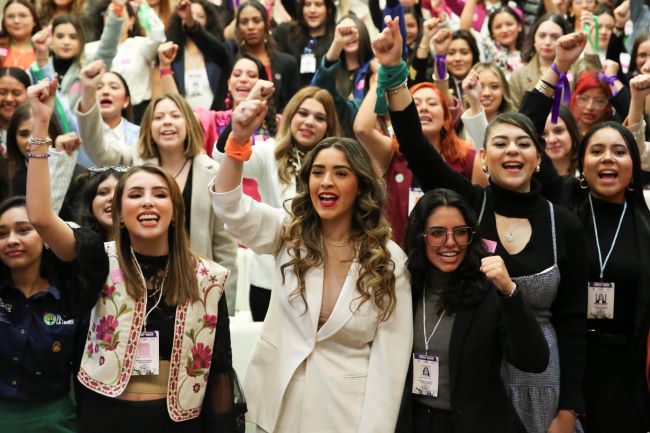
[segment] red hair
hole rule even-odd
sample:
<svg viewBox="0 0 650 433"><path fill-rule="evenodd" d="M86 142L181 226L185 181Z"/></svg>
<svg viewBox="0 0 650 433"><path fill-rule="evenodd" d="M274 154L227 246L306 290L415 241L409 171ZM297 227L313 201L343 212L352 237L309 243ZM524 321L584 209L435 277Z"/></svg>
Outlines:
<svg viewBox="0 0 650 433"><path fill-rule="evenodd" d="M603 91L608 99L608 103L604 118L600 120L605 120L613 115L613 110L609 99L612 95L611 89L608 83L602 81L598 75L598 71L590 70L581 74L577 80L575 89L571 97L570 104L571 113L579 120L574 111L576 104L576 96L592 89L599 89Z"/></svg>
<svg viewBox="0 0 650 433"><path fill-rule="evenodd" d="M409 90L412 96L419 90L425 88L432 89L438 97L444 113L443 127L439 134L440 136L440 153L446 161L456 163L463 163L470 149L472 149L472 145L466 141L461 139L456 133L453 119L444 95L434 84L428 82L424 82L412 86Z"/></svg>

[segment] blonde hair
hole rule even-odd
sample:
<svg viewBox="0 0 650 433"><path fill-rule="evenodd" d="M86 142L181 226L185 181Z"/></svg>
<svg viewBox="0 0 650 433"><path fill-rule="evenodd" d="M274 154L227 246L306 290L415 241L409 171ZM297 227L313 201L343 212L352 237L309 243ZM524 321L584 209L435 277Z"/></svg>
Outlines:
<svg viewBox="0 0 650 433"><path fill-rule="evenodd" d="M323 256L324 244L320 218L312 204L309 188L309 180L314 160L322 150L332 148L341 151L345 156L358 181L358 195L354 205L350 238L357 250L357 260L360 266L360 273L356 285L361 305L367 301L373 302L380 320L387 320L395 309L396 302L394 265L387 247L391 237L391 229L383 211L386 199L385 183L373 164L366 150L355 139L332 137L322 141L306 156L304 165L300 168L296 197L292 200L290 212L293 218L283 230L280 248L286 248L291 259L281 267L283 281L287 267L291 267L298 280L298 287L289 295L292 303L299 298L307 305L305 294L305 278L308 271L323 264Z"/></svg>
<svg viewBox="0 0 650 433"><path fill-rule="evenodd" d="M187 135L184 144L184 155L189 158L193 157L203 152L203 148L204 136L203 131L190 106L182 96L174 94L163 94L153 99L148 105L142 119L138 147L139 156L143 159L161 158L156 141L154 141L151 129L155 109L158 103L167 98L176 104L184 119L186 124Z"/></svg>
<svg viewBox="0 0 650 433"><path fill-rule="evenodd" d="M280 125L276 137L276 144L274 154L277 162L278 170L278 176L281 182L287 185L291 184L291 180L296 174L296 168L290 163L290 159L293 153L294 141L291 132L291 122L300 107L306 99L313 99L322 104L325 110L327 127L325 133L325 137L331 137L340 135L340 127L333 98L328 91L314 86L307 86L298 91L289 101L285 107Z"/></svg>
<svg viewBox="0 0 650 433"><path fill-rule="evenodd" d="M143 287L141 277L131 256L131 245L129 231L121 224L122 208L122 199L128 179L137 173L144 172L163 178L169 190L173 206L172 218L168 231L169 253L169 263L166 277L164 281L163 294L166 305L180 305L198 300L198 285L195 272L198 258L191 250L189 240L185 228L185 210L181 191L174 179L158 166L151 164L144 164L130 169L120 178L116 187L112 203L113 237L115 241L119 265L124 274L124 279L128 295L137 300L143 300L146 295L146 287Z"/></svg>
<svg viewBox="0 0 650 433"><path fill-rule="evenodd" d="M482 62L474 65L471 70L479 74L484 71L489 71L495 74L500 81L502 92L502 101L497 110L497 114L513 111L514 110L514 106L508 82L502 70L494 63Z"/></svg>

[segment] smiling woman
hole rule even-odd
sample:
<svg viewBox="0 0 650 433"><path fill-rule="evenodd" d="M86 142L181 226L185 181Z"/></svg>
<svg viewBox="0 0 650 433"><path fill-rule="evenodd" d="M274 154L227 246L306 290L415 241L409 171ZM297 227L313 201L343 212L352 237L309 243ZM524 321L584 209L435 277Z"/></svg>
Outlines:
<svg viewBox="0 0 650 433"><path fill-rule="evenodd" d="M251 100L233 115L233 128L220 171L211 188L213 209L225 221L235 236L258 253L274 254L275 262L271 271L273 291L267 315L244 382L249 410L247 417L262 432L331 431L346 433L365 431L380 433L394 432L411 348L411 298L405 272L405 255L390 239L390 227L382 212L386 198L383 183L364 148L355 140L333 137L323 140L308 153L297 175L296 193L289 210L275 208L242 195L241 183L246 157L250 155L251 135L265 114L265 101ZM390 365L390 374L386 374L385 365Z"/></svg>
<svg viewBox="0 0 650 433"><path fill-rule="evenodd" d="M400 148L419 183L424 191L442 187L457 191L479 215L478 222L484 240L490 251L501 257L512 279L534 308L537 320L551 349L548 367L540 374L525 373L512 364L504 365L503 380L522 424L494 430L510 431L546 432L553 422L572 429L576 418L569 410L582 411L582 379L584 356L584 327L586 299L586 269L580 257L584 254L585 242L578 220L565 209L550 203L541 196L542 188L533 178L542 157L542 141L530 119L518 113L502 113L495 117L485 133L484 147L480 151L481 166L490 176L490 184L484 189L471 183L446 165L439 154L429 143L419 122L416 105L407 89L399 89L388 96L391 119ZM390 22L379 39L374 42L375 53L383 68L401 63L401 38L395 22ZM453 419L454 425L460 425L460 420Z"/></svg>

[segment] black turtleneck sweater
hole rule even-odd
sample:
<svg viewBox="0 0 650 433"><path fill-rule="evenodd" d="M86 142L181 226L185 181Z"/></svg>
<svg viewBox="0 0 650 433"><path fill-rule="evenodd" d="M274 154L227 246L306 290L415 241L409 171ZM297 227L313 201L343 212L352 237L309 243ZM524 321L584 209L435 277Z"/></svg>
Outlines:
<svg viewBox="0 0 650 433"><path fill-rule="evenodd" d="M54 56L52 58L53 67L57 75L62 78L67 72L69 68L73 63L73 59L60 59Z"/></svg>
<svg viewBox="0 0 650 433"><path fill-rule="evenodd" d="M485 189L474 184L448 167L423 134L415 105L413 102L402 112L389 112L397 140L411 170L424 191L439 188L446 188L460 193L479 216L484 197L486 201L479 236L497 242L496 254L502 257L510 275L514 277L535 274L553 266L553 242L549 204L542 196L539 184L533 179L529 193L515 193L492 183ZM583 411L584 407L581 390L584 370L587 290L587 266L585 258L586 243L584 232L577 217L565 208L554 206L558 259L561 276L561 282L551 308L552 322L557 334L561 367L561 384L559 408ZM528 218L532 228L532 234L528 243L521 252L511 255L506 252L498 237L495 218L495 212L505 217Z"/></svg>

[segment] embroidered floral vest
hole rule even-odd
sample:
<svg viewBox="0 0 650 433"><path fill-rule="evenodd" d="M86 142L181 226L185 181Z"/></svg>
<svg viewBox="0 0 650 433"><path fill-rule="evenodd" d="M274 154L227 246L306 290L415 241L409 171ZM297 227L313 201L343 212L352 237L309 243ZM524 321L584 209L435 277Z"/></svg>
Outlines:
<svg viewBox="0 0 650 433"><path fill-rule="evenodd" d="M138 302L127 293L123 275L119 265L114 242L106 242L104 246L109 259L109 274L100 296L91 313L90 326L78 376L79 381L88 388L100 394L115 398L123 393L131 377L146 309L146 299ZM174 337L171 356L167 395L167 408L172 421L183 421L197 417L200 413L205 392L212 358L219 301L229 274L227 269L213 262L201 259L197 262L196 273L200 294L196 302L177 306L176 311Z"/></svg>

